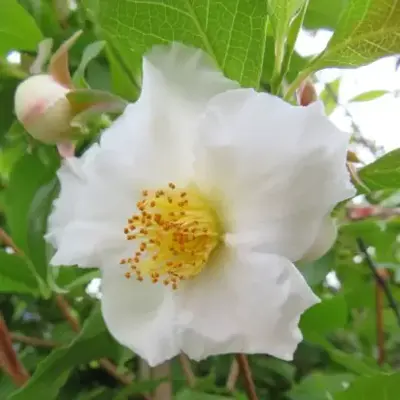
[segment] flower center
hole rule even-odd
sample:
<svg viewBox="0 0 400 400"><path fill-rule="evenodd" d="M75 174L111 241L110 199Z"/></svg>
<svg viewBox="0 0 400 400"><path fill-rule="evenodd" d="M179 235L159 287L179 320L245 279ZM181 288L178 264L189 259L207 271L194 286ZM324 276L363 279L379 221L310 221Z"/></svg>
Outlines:
<svg viewBox="0 0 400 400"><path fill-rule="evenodd" d="M177 188L175 184L169 183L166 188L159 190L143 190L141 199L137 204L138 211L128 219L128 223L124 230L127 240L134 240L138 241L138 247L131 258L121 259L120 264L127 264L130 270L124 274L128 278L135 276L137 280L142 281L147 276L155 283L161 281L166 285L171 285L173 289L177 288L179 281L194 277L200 273L221 238L221 230L216 214L194 185L189 186L184 189Z"/></svg>

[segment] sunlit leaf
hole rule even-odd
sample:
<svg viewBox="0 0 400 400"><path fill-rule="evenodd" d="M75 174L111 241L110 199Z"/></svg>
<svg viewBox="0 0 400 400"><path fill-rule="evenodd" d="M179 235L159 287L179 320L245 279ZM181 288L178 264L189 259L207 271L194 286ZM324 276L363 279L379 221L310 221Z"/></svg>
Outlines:
<svg viewBox="0 0 400 400"><path fill-rule="evenodd" d="M312 69L315 70L330 67L353 67L366 64L384 56L396 54L400 52L400 2L397 0L350 0L326 49L312 64Z"/></svg>
<svg viewBox="0 0 400 400"><path fill-rule="evenodd" d="M1 0L0 25L0 55L3 55L12 50L35 50L37 45L42 38L42 35L34 20L16 0Z"/></svg>
<svg viewBox="0 0 400 400"><path fill-rule="evenodd" d="M400 188L400 149L392 151L380 158L376 161L359 170L359 176L369 189L374 190L388 189L392 188L396 189Z"/></svg>
<svg viewBox="0 0 400 400"><path fill-rule="evenodd" d="M156 44L166 43L177 41L206 50L215 60L220 69L229 77L238 81L245 86L259 87L264 59L267 22L267 1L261 1L251 2L244 0L221 2L212 1L206 2L201 0L152 2L121 0L114 2L106 0L99 0L99 23L110 38L118 41L119 49L123 52L131 67L136 68L144 52Z"/></svg>
<svg viewBox="0 0 400 400"><path fill-rule="evenodd" d="M352 383L349 389L342 393L337 394L334 398L334 400L352 400L356 399L371 400L381 399L384 400L397 400L400 389L400 372L389 374L381 374L370 377L361 377Z"/></svg>
<svg viewBox="0 0 400 400"><path fill-rule="evenodd" d="M373 100L378 98L384 95L390 93L386 90L373 90L371 91L365 92L358 95L352 98L349 102L361 102Z"/></svg>
<svg viewBox="0 0 400 400"><path fill-rule="evenodd" d="M97 306L85 323L81 332L73 341L70 345L55 350L39 364L28 384L11 396L8 400L30 400L33 398L40 398L48 400L57 399L59 390L65 383L74 367L80 364L84 364L101 357L112 356L114 353L114 342L106 331L99 307Z"/></svg>
<svg viewBox="0 0 400 400"><path fill-rule="evenodd" d="M29 261L18 255L14 254L8 254L4 251L0 249L0 293L23 293L36 295L39 294L39 290L38 283L31 265L29 265Z"/></svg>

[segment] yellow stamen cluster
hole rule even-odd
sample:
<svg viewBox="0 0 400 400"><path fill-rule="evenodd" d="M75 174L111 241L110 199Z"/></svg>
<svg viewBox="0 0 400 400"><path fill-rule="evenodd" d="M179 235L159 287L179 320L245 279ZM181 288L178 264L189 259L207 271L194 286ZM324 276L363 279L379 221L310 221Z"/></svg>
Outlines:
<svg viewBox="0 0 400 400"><path fill-rule="evenodd" d="M171 181L166 188L158 190L143 190L141 200L137 202L137 212L130 217L124 231L127 240L134 240L139 244L131 258L120 260L120 264L126 264L130 269L124 274L128 278L134 277L141 282L147 276L155 283L161 281L166 285L170 285L175 290L178 286L179 281L196 276L204 267L211 253L217 245L221 235L216 215L201 195L196 187L190 186L184 189L177 188Z"/></svg>

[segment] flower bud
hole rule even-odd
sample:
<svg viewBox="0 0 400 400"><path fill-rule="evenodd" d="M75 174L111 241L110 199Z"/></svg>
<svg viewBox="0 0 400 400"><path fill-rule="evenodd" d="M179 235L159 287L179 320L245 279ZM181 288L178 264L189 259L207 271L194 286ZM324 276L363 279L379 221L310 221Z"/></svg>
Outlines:
<svg viewBox="0 0 400 400"><path fill-rule="evenodd" d="M310 262L318 259L328 252L328 250L332 247L336 240L337 234L337 230L336 225L333 219L328 215L323 221L319 230L317 236L312 245L305 254L300 261L305 262Z"/></svg>
<svg viewBox="0 0 400 400"><path fill-rule="evenodd" d="M298 103L302 106L307 106L317 100L317 94L313 84L310 80L305 80L301 85L299 89L297 94L298 96Z"/></svg>
<svg viewBox="0 0 400 400"><path fill-rule="evenodd" d="M61 85L49 75L35 75L22 82L17 88L15 95L15 111L17 118L31 136L40 141L51 144L61 141L69 137L71 130L70 122L72 117L72 111L71 106L65 95L71 90Z"/></svg>

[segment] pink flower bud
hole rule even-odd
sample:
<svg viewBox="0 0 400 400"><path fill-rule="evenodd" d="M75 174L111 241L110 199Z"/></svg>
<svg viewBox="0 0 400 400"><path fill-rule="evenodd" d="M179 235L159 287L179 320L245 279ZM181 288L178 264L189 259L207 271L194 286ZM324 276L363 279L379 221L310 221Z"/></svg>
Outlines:
<svg viewBox="0 0 400 400"><path fill-rule="evenodd" d="M70 90L60 84L49 75L37 75L28 78L19 85L15 94L15 111L17 118L31 136L40 141L53 144L66 139L70 136L71 128L70 123L72 116L72 112L71 107L66 95Z"/></svg>
<svg viewBox="0 0 400 400"><path fill-rule="evenodd" d="M306 106L316 101L317 99L317 94L313 84L310 80L305 80L301 85L299 89L297 94L298 96L298 103L302 106Z"/></svg>

